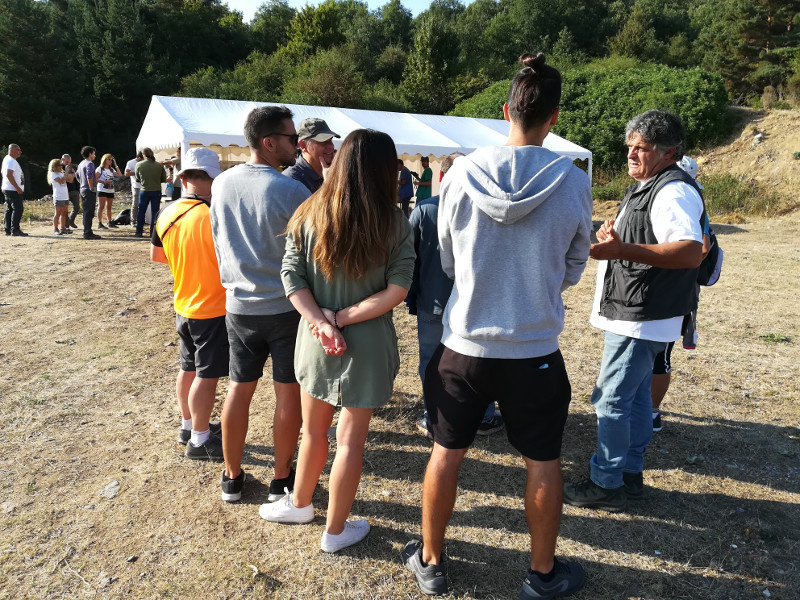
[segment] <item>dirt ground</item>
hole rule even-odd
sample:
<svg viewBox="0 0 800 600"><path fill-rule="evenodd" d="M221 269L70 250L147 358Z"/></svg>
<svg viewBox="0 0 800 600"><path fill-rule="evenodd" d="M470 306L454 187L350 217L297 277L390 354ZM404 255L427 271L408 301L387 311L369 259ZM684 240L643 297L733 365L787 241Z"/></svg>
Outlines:
<svg viewBox="0 0 800 600"><path fill-rule="evenodd" d="M413 426L421 412L414 323L401 309L396 311L403 363L392 403L377 412L367 446L364 472L353 513L371 521L372 530L366 541L331 557L318 551L327 501L327 469L314 498L317 518L307 526L266 524L257 514L272 475L271 418L274 399L268 376L256 392L243 464L249 476L241 503L230 505L219 500L220 465L185 460L175 437L179 419L173 392L178 359L168 268L148 261L148 241L133 239L131 227L103 233L105 239L88 243L77 236L54 238L47 223L32 221L27 238L3 237L0 267L0 448L0 598L421 598L398 557L404 542L420 533L421 480L431 444ZM800 409L798 376L800 249L800 215L716 228L726 254L722 280L703 292L699 314L700 340L697 351L674 350L674 384L665 402L665 430L655 435L646 463L647 500L621 515L565 507L558 553L585 565L588 585L576 598L794 599L800 596ZM464 464L459 496L446 541L453 598L515 598L528 560L529 543L522 505L524 468L502 433L477 441ZM564 442L564 473L569 481L584 476L595 441L595 421L589 398L601 357L602 335L587 324L596 265L590 263L580 284L566 293L567 323L561 342L573 386L573 402Z"/></svg>

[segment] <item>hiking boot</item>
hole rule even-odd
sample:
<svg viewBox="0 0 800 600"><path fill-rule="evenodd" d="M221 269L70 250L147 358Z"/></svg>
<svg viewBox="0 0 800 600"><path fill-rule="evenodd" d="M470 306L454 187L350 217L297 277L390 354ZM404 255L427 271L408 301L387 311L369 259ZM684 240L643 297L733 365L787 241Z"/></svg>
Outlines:
<svg viewBox="0 0 800 600"><path fill-rule="evenodd" d="M357 543L366 537L370 530L369 522L365 519L362 519L354 521L346 520L342 533L336 535L325 532L322 535L320 548L324 552L333 553Z"/></svg>
<svg viewBox="0 0 800 600"><path fill-rule="evenodd" d="M313 502L303 508L294 506L291 492L285 489L285 494L283 498L276 502L262 504L259 510L259 515L264 519L271 522L286 523L308 523L312 521L314 517L314 513Z"/></svg>
<svg viewBox="0 0 800 600"><path fill-rule="evenodd" d="M244 470L242 469L236 478L228 478L224 469L221 480L221 499L226 502L236 502L240 500L244 481L246 476Z"/></svg>
<svg viewBox="0 0 800 600"><path fill-rule="evenodd" d="M430 422L428 418L427 411L416 422L416 426L419 431L425 435L428 439L433 439Z"/></svg>
<svg viewBox="0 0 800 600"><path fill-rule="evenodd" d="M84 236L83 236L85 240L97 240L102 239L102 236L92 233L88 233L90 234L84 234Z"/></svg>
<svg viewBox="0 0 800 600"><path fill-rule="evenodd" d="M623 486L612 489L601 488L590 479L588 478L575 484L565 483L563 489L563 503L584 508L597 508L613 512L619 512L625 510L627 497Z"/></svg>
<svg viewBox="0 0 800 600"><path fill-rule="evenodd" d="M401 559L406 569L414 573L419 587L422 592L427 595L441 595L446 594L448 590L447 581L447 570L443 555L441 559L443 561L437 565L430 564L424 565L422 558L422 552L423 542L415 539L408 542L401 553Z"/></svg>
<svg viewBox="0 0 800 600"><path fill-rule="evenodd" d="M545 598L554 598L568 596L580 590L585 582L585 573L583 568L578 562L564 562L554 559L554 571L552 579L545 582L539 574L530 570L524 579L518 600L529 600Z"/></svg>
<svg viewBox="0 0 800 600"><path fill-rule="evenodd" d="M191 437L191 430L179 427L178 438L178 443L185 445L188 443ZM221 437L221 425L220 421L210 421L209 424L209 430L212 435L216 435Z"/></svg>
<svg viewBox="0 0 800 600"><path fill-rule="evenodd" d="M481 423L477 431L477 435L487 436L503 429L504 427L504 423L502 415L495 413L493 416Z"/></svg>
<svg viewBox="0 0 800 600"><path fill-rule="evenodd" d="M29 235L28 234L23 232L20 230L15 230L11 232L11 236L20 237L26 237Z"/></svg>
<svg viewBox="0 0 800 600"><path fill-rule="evenodd" d="M656 412L654 417L653 415L653 432L660 432L662 429L662 421L660 412Z"/></svg>
<svg viewBox="0 0 800 600"><path fill-rule="evenodd" d="M206 460L220 462L224 460L223 454L222 441L220 437L212 434L203 444L196 446L190 442L186 444L185 455L187 458L195 460Z"/></svg>
<svg viewBox="0 0 800 600"><path fill-rule="evenodd" d="M280 479L273 479L270 484L269 489L268 502L275 502L281 499L287 493L285 490L292 493L295 479L295 470L292 468L288 477Z"/></svg>
<svg viewBox="0 0 800 600"><path fill-rule="evenodd" d="M644 495L643 473L629 473L623 472L623 477L624 489L628 500L641 500Z"/></svg>

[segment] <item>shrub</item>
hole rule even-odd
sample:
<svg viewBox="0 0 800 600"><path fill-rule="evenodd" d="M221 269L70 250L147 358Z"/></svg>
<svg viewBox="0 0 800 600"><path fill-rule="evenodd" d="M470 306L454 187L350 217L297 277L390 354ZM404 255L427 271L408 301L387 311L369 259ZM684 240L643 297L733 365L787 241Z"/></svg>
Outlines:
<svg viewBox="0 0 800 600"><path fill-rule="evenodd" d="M707 211L712 216L734 213L755 214L766 216L773 215L780 211L778 199L774 194L767 193L752 182L747 182L743 176L738 177L726 172L726 174L701 176L700 180L704 188L704 199Z"/></svg>

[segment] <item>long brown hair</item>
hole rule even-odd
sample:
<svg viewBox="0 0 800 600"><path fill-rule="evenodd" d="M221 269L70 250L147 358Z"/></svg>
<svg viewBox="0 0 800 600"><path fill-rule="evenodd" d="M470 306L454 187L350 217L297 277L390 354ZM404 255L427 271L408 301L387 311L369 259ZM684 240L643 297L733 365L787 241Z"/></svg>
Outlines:
<svg viewBox="0 0 800 600"><path fill-rule="evenodd" d="M320 189L300 206L288 224L287 231L291 233L298 248L301 248L303 227L310 227L316 232L316 241L312 257L328 280L332 279L336 267L340 265L349 278L358 280L369 268L385 263L388 259L387 247L396 239L398 219L402 215L397 206L397 158L395 146L390 136L382 132L366 129L352 131L344 140Z"/></svg>

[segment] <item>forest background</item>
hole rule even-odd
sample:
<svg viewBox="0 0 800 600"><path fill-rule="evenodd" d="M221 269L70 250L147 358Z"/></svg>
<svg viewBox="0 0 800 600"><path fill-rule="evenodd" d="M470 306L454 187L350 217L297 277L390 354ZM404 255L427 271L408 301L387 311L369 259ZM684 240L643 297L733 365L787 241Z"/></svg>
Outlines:
<svg viewBox="0 0 800 600"><path fill-rule="evenodd" d="M678 112L685 120L693 148L713 143L729 130L727 104L787 109L800 105L800 46L796 22L800 12L800 0L476 0L467 7L456 0L436 0L415 18L400 0L392 0L373 12L358 0L331 0L295 11L283 0L267 0L250 23L219 0L0 0L0 145L21 144L27 179L26 198L47 194L44 170L48 160L68 151L75 158L86 143L125 160L133 156L138 132L153 94L326 105L379 110L502 118L501 107L520 53L540 50L565 74L562 116L555 132L592 150L601 175L618 169L625 159L620 137L625 120L644 109L665 108Z"/></svg>

